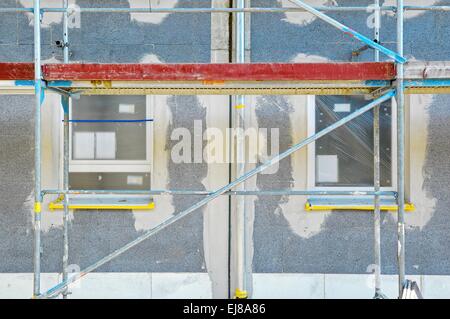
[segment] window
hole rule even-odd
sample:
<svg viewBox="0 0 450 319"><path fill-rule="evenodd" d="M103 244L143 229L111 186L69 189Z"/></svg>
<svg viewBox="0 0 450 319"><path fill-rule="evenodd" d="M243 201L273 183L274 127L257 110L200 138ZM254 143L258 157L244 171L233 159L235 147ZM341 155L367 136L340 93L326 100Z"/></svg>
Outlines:
<svg viewBox="0 0 450 319"><path fill-rule="evenodd" d="M359 189L373 188L373 110L364 114L316 141L308 146L308 183L310 188L322 188ZM363 96L308 96L308 130L309 136L320 131L370 102ZM381 186L385 189L392 189L395 185L395 159L396 139L395 134L396 130L395 107L393 99L380 105L380 128Z"/></svg>
<svg viewBox="0 0 450 319"><path fill-rule="evenodd" d="M152 166L152 122L145 120L152 119L149 101L150 97L144 96L82 96L78 99L72 99L71 107L70 144L69 189L106 190L116 190L120 189L143 190L150 189ZM92 122L75 122L79 120L88 120ZM121 122L108 122L112 120Z"/></svg>

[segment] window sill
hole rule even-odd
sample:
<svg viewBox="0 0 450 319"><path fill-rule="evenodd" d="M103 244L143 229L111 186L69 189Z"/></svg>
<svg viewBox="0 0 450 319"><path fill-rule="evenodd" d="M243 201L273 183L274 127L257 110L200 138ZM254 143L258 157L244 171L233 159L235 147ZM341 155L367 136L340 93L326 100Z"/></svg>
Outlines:
<svg viewBox="0 0 450 319"><path fill-rule="evenodd" d="M90 210L152 210L155 208L155 204L152 198L147 196L107 196L97 195L95 196L71 196L69 202L69 209ZM51 211L64 209L64 196L60 196L59 198L49 204L49 208Z"/></svg>
<svg viewBox="0 0 450 319"><path fill-rule="evenodd" d="M353 211L351 210L362 211L373 211L374 209L373 197L354 198L318 197L309 197L305 205L305 211L319 211L340 210ZM398 207L394 199L390 198L385 198L381 197L380 202L381 210L386 211L397 211ZM414 211L416 209L412 203L405 203L405 211L410 212Z"/></svg>

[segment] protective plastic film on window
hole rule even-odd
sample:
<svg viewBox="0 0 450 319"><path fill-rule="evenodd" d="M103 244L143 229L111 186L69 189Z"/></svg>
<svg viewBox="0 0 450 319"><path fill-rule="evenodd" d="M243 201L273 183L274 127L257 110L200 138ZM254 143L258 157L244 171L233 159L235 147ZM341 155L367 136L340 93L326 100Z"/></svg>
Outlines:
<svg viewBox="0 0 450 319"><path fill-rule="evenodd" d="M76 122L72 124L72 158L75 160L146 160L147 155L146 144L146 122L102 122L78 123ZM103 121L114 120L139 120L146 119L146 96L82 96L79 100L73 100L71 118L73 120L99 120Z"/></svg>
<svg viewBox="0 0 450 319"><path fill-rule="evenodd" d="M315 142L315 182L316 186L340 186L367 187L373 185L374 169L373 158L374 154L373 145L373 118L373 110L367 112L343 126L326 135ZM317 132L325 128L371 102L363 96L317 96L315 100L316 104L315 113L315 128ZM392 113L391 100L380 105L380 153L381 187L387 187L392 186L392 170L391 165L392 143Z"/></svg>

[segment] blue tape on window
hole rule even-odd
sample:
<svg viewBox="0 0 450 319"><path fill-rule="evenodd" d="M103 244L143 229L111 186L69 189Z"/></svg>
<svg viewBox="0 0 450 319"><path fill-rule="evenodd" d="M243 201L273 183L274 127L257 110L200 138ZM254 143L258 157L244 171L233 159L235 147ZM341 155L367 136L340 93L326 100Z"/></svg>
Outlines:
<svg viewBox="0 0 450 319"><path fill-rule="evenodd" d="M85 119L87 120L69 120L69 122L74 123L131 123L148 122L152 122L155 120L151 119L146 119L128 120L91 120Z"/></svg>

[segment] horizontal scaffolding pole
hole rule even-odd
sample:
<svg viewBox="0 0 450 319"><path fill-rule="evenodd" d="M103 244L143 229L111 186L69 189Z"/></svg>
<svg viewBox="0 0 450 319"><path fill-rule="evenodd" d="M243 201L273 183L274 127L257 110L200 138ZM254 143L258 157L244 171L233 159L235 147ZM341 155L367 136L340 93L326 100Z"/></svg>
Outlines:
<svg viewBox="0 0 450 319"><path fill-rule="evenodd" d="M291 8L274 7L232 8L112 8L108 8L79 8L77 12L88 13L237 13L241 12L252 13L274 13L297 12L307 12L302 8L289 7ZM367 7L363 6L314 6L313 8L319 11L328 12L364 12L369 13L375 10L375 8L371 6ZM405 11L450 11L450 6L415 6L411 5L404 8ZM35 9L31 8L0 8L0 13L33 13ZM61 13L74 11L74 8L42 8L40 12ZM396 6L381 6L378 10L394 12L397 11Z"/></svg>
<svg viewBox="0 0 450 319"><path fill-rule="evenodd" d="M330 87L280 88L268 87L248 88L220 88L222 87L200 88L195 87L189 88L178 88L174 87L158 88L119 88L105 89L99 88L95 89L91 88L73 88L68 91L60 90L56 90L55 93L77 97L82 95L90 96L113 95L124 95L128 96L137 95L174 95L178 96L195 95L203 95L207 96L220 95L279 95L291 96L308 95L317 95L321 96L332 95L340 95L344 96L353 95L377 95L380 87L355 87L351 86L347 88L335 87L330 83ZM405 94L411 95L414 94L450 94L450 86L438 86L410 87L405 84ZM2 87L0 82L0 95L31 95L34 87ZM54 90L54 88L47 88L47 90ZM385 87L391 87L390 84Z"/></svg>
<svg viewBox="0 0 450 319"><path fill-rule="evenodd" d="M223 195L236 196L246 195L248 196L252 195L261 196L285 196L283 195L294 196L320 195L341 196L339 195L370 196L378 195L383 196L396 196L396 192L392 191L381 191L377 192L371 191L350 191L306 190L247 190L243 191L229 191L222 194ZM80 195L84 194L95 195L173 195L212 195L215 191L201 190L72 190L68 191L60 190L43 190L42 195L59 194Z"/></svg>
<svg viewBox="0 0 450 319"><path fill-rule="evenodd" d="M60 283L39 296L35 298L50 298L57 295L66 289L68 285L76 281L127 251L162 230L212 201L233 188L265 170L306 146L365 113L382 103L393 98L396 93L395 89L390 91L363 107L341 119L324 129L294 145L285 151L275 156L261 165L251 170L227 185L219 189L185 210L167 219L157 226L147 231L142 235L93 264L84 269L79 273Z"/></svg>

